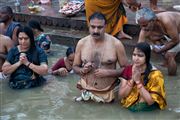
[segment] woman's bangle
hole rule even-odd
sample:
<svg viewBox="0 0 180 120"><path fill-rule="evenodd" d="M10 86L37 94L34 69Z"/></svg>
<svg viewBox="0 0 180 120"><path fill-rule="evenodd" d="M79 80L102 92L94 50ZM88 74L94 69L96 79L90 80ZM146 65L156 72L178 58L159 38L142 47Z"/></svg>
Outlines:
<svg viewBox="0 0 180 120"><path fill-rule="evenodd" d="M133 87L133 83L129 82L131 81L129 80L128 79L127 84L129 87Z"/></svg>
<svg viewBox="0 0 180 120"><path fill-rule="evenodd" d="M137 88L140 89L144 86L142 85L144 84L140 83L138 85L137 83Z"/></svg>
<svg viewBox="0 0 180 120"><path fill-rule="evenodd" d="M29 62L27 66L28 68L30 66L31 62Z"/></svg>

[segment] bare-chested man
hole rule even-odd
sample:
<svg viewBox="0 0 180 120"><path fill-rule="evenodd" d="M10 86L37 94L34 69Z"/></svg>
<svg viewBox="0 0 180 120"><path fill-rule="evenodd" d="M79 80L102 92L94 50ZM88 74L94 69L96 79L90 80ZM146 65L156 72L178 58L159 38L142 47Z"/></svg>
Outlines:
<svg viewBox="0 0 180 120"><path fill-rule="evenodd" d="M11 8L12 7L6 6L4 6L0 8L0 33L4 35L9 36L11 38L15 45L19 42L17 42L17 38L16 34L18 29L20 25L18 22L14 22L13 19L13 12Z"/></svg>
<svg viewBox="0 0 180 120"><path fill-rule="evenodd" d="M81 80L78 82L77 86L81 91L81 96L76 98L75 100L78 101L85 100L93 100L97 102L110 102L114 100L114 89L117 78L121 71L120 68L116 70L116 63L118 62L121 67L122 67L126 66L127 62L128 62L125 50L123 45L119 40L112 36L106 33L105 34L106 21L105 17L103 14L99 13L94 13L93 15L89 17L89 29L90 35L81 39L78 43L76 48L75 57L73 65L73 70L81 76Z"/></svg>
<svg viewBox="0 0 180 120"><path fill-rule="evenodd" d="M156 45L153 47L153 51L156 53L160 53L165 55L164 56L165 60L164 65L167 65L168 69L168 74L171 75L176 75L177 69L177 65L175 59L176 56L179 51L180 53L180 13L178 12L164 12L156 14L151 10L147 8L142 8L136 12L136 20L141 27L141 29L138 42L141 42L146 40L147 39L148 39L153 43Z"/></svg>
<svg viewBox="0 0 180 120"><path fill-rule="evenodd" d="M0 72L2 72L2 66L5 61L7 53L8 53L9 49L13 47L13 43L12 40L8 37L1 34L0 35Z"/></svg>

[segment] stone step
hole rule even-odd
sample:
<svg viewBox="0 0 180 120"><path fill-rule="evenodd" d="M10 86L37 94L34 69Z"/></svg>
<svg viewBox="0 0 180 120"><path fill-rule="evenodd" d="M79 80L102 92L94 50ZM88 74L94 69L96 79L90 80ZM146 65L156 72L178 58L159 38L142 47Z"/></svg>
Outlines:
<svg viewBox="0 0 180 120"><path fill-rule="evenodd" d="M46 34L48 34L51 38L53 43L67 45L76 45L79 40L84 37L90 34L89 33L87 30L83 31L71 29L60 29L55 27L43 26L42 26ZM137 42L137 35L139 32L139 28L136 26L131 25L127 25L123 28L125 28L124 31L129 34L133 36L133 40L130 40L122 39L122 41L125 45L127 44L129 46L134 46ZM135 31L137 32L134 32Z"/></svg>
<svg viewBox="0 0 180 120"><path fill-rule="evenodd" d="M40 24L51 27L51 26L56 27L60 29L66 29L83 30L87 30L87 26L85 18L83 20L84 15L81 15L85 13L80 14L78 14L82 16L81 19L78 17L65 17L59 14L57 14L58 16L59 17L55 16L48 16L40 14L31 14L27 12L25 13L15 13L14 20L19 22L23 22L27 23L30 19L34 19L39 21L40 23Z"/></svg>
<svg viewBox="0 0 180 120"><path fill-rule="evenodd" d="M88 35L88 30L86 21L85 12L81 12L75 16L71 17L66 17L59 13L59 5L58 0L53 0L52 5L39 5L45 9L44 11L37 13L32 13L28 10L27 5L29 2L29 0L20 0L21 2L21 12L15 12L15 16L13 20L25 23L29 20L33 18L33 19L37 19L43 26L44 29L45 27L45 33L46 31L48 35L49 34L52 39L53 43L56 43L66 45L76 45L78 41L78 40L87 35ZM124 32L130 35L135 39L131 40L122 40L122 41L126 48L126 50L130 51L137 42L137 37L139 33L140 28L139 27L135 22L135 13L131 12L127 7L125 7L127 15L128 21L129 19L128 24L127 23L124 27ZM159 6L164 6L167 10L171 10L175 11L172 8L172 6L180 2L178 1L180 0L169 1L159 0L158 2ZM145 0L139 0L143 5L144 6L149 6L149 0L143 1ZM10 3L7 3L6 1L0 4L0 5L7 4L13 7L14 10L14 4ZM164 3L168 3L165 7Z"/></svg>
<svg viewBox="0 0 180 120"><path fill-rule="evenodd" d="M81 31L72 29L68 30L66 29L61 30L63 29L53 29L48 27L44 27L45 33L49 35L52 40L52 43L64 45L71 46L76 46L77 42L82 38L88 35L89 34L88 31Z"/></svg>

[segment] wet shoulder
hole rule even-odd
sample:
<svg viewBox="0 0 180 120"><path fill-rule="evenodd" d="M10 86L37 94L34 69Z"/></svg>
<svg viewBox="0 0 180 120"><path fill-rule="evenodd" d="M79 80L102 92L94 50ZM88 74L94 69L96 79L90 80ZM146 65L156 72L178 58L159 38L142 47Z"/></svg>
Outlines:
<svg viewBox="0 0 180 120"><path fill-rule="evenodd" d="M105 39L110 42L116 43L120 43L120 40L119 40L113 36L107 33L105 33Z"/></svg>
<svg viewBox="0 0 180 120"><path fill-rule="evenodd" d="M5 43L12 42L11 38L7 36L1 34L0 36L0 40L3 42L0 44Z"/></svg>
<svg viewBox="0 0 180 120"><path fill-rule="evenodd" d="M3 40L3 39L6 40L11 40L10 37L6 36L2 34L0 34L0 39Z"/></svg>
<svg viewBox="0 0 180 120"><path fill-rule="evenodd" d="M78 42L78 45L82 46L83 45L88 42L91 38L91 36L89 35L85 37L80 39Z"/></svg>
<svg viewBox="0 0 180 120"><path fill-rule="evenodd" d="M87 35L89 36L86 36L80 39L79 41L83 41L84 42L90 39L91 35Z"/></svg>
<svg viewBox="0 0 180 120"><path fill-rule="evenodd" d="M105 36L106 39L109 45L111 44L112 45L116 47L117 48L118 47L122 47L123 46L122 42L118 39L111 35L106 33Z"/></svg>
<svg viewBox="0 0 180 120"><path fill-rule="evenodd" d="M175 19L180 18L177 16L180 16L180 12L166 11L168 12L162 12L157 14L158 18L164 19L164 18L168 19L166 18L177 18Z"/></svg>

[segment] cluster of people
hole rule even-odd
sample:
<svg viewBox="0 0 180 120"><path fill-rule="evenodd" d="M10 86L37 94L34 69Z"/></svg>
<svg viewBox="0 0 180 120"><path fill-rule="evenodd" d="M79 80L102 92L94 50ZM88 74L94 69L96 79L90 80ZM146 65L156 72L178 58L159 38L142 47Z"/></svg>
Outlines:
<svg viewBox="0 0 180 120"><path fill-rule="evenodd" d="M43 29L41 27L39 22L35 20L30 20L27 25L24 26L17 22L13 22L13 12L10 6L4 6L0 8L0 45L1 43L0 52L0 75L1 79L6 79L8 75L9 77L9 86L12 88L18 89L36 87L34 86L39 86L46 81L42 76L46 74L47 74L48 69L48 65L47 54L50 50L51 41L49 37L43 33Z"/></svg>
<svg viewBox="0 0 180 120"><path fill-rule="evenodd" d="M106 33L105 32L105 27L107 22L105 17L101 12L96 12L89 17L89 27L90 35L86 37L81 39L78 43L76 47L75 56L73 64L73 70L82 77L77 83L77 87L81 92L80 96L75 98L75 101L87 101L91 100L97 102L109 103L114 101L116 92L115 88L118 84L118 77L121 81L119 87L118 95L122 105L132 111L148 111L156 109L164 109L166 106L166 93L165 91L163 74L156 67L152 65L150 61L151 55L151 49L150 45L146 42L139 42L135 47L132 56L132 64L129 64L123 44L116 38ZM117 69L117 63L119 63L120 68Z"/></svg>
<svg viewBox="0 0 180 120"><path fill-rule="evenodd" d="M140 3L135 0L110 0L106 1L102 0L95 1L89 0L85 0L85 4L86 14L87 23L89 24L89 20L88 19L93 13L98 11L99 12L103 13L106 16L107 22L105 31L110 34L117 37L119 39L132 39L132 37L124 32L123 29L123 27L126 23L127 25L128 20L126 16L126 14L125 9L123 5L125 5L127 6L134 12L141 8L141 3ZM157 6L157 0L150 0L150 6L152 10L157 12L164 11L164 9L160 7Z"/></svg>
<svg viewBox="0 0 180 120"><path fill-rule="evenodd" d="M158 0L151 0L150 3L151 9L143 7L135 0L126 0L126 3L132 11L136 11L136 22L140 25L141 29L138 42L135 46L132 55L131 63L128 61L125 48L123 44L119 39L125 38L132 39L132 37L123 32L123 25L127 23L127 19L123 5L123 1L116 0L104 1L94 1L86 0L85 3L87 23L88 23L90 35L87 36L78 41L76 48L70 47L67 49L65 57L61 58L52 66L51 71L52 75L65 76L73 72L81 76L76 86L80 91L80 96L76 97L74 101L89 101L91 100L96 102L109 103L114 101L117 91L119 99L122 106L132 111L150 111L156 109L165 109L167 105L166 100L166 95L164 81L164 77L161 71L156 68L151 62L151 52L160 53L164 56L165 60L163 64L167 66L169 75L176 75L177 69L175 58L180 49L180 13L176 12L164 12L156 14L154 11L159 10L157 11L163 10L156 6ZM9 86L16 89L29 88L42 85L46 80L42 77L48 73L48 63L47 54L50 50L51 41L49 37L44 34L39 22L35 20L30 20L26 26L19 25L18 23L12 22L12 10L8 7L2 7L0 10L0 31L1 35L0 44L4 46L0 48L0 69L1 74L10 75L9 80ZM6 32L11 30L11 36L7 37ZM151 41L152 45L145 41L148 39ZM118 85L118 91L115 89Z"/></svg>

